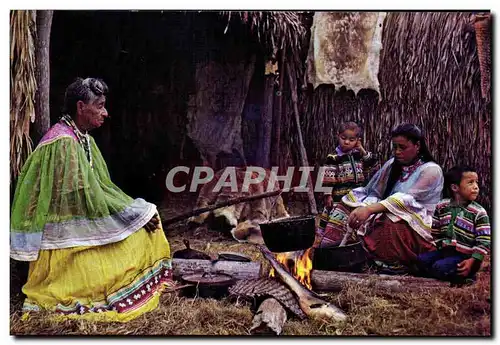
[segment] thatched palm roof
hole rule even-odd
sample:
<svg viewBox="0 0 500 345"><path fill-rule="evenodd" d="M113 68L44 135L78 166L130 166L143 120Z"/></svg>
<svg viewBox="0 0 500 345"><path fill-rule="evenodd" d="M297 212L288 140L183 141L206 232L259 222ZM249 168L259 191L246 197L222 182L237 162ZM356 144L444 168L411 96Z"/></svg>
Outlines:
<svg viewBox="0 0 500 345"><path fill-rule="evenodd" d="M24 11L11 11L10 18L11 22L10 29L10 84L11 88L10 97L10 135L11 181L15 179L19 173L27 157L31 152L31 140L29 134L30 122L34 122L35 116L35 94L36 90L35 67L35 45L34 41L36 33L35 20L36 11Z"/></svg>
<svg viewBox="0 0 500 345"><path fill-rule="evenodd" d="M303 68L302 51L307 42L308 29L304 24L303 16L305 12L291 11L248 11L230 12L222 12L222 15L226 16L228 20L226 31L227 31L232 20L238 20L245 24L249 25L250 30L255 34L267 50L269 59L276 58L277 52L285 50L288 52L287 56L293 59L294 65L301 69Z"/></svg>

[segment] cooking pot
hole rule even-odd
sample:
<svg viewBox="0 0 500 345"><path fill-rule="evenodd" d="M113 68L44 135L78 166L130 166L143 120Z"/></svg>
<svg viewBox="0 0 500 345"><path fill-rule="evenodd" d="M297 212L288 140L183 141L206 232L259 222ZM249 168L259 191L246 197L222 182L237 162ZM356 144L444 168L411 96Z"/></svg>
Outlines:
<svg viewBox="0 0 500 345"><path fill-rule="evenodd" d="M265 223L259 224L264 242L265 244L271 252L283 252L296 251L310 248L313 244L315 239L315 216L311 215L306 216L298 216L279 219Z"/></svg>
<svg viewBox="0 0 500 345"><path fill-rule="evenodd" d="M355 242L341 247L337 246L315 248L313 256L313 268L319 270L338 271L361 272L361 271L367 260L367 256L361 242Z"/></svg>

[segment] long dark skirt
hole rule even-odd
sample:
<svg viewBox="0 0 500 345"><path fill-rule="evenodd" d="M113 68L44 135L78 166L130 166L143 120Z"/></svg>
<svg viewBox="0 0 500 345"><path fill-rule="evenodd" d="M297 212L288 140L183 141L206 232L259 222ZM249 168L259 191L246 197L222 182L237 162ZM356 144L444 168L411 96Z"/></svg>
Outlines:
<svg viewBox="0 0 500 345"><path fill-rule="evenodd" d="M391 265L396 264L409 265L415 262L418 255L436 249L433 245L424 239L403 220L396 223L392 222L385 213L377 219L371 220L367 226L367 230L364 236L354 234L347 242L361 241L370 258ZM337 246L344 236L347 230L346 224L347 218L352 209L340 203L327 215L325 212L320 216L320 222L317 231L317 237L316 246L321 247Z"/></svg>

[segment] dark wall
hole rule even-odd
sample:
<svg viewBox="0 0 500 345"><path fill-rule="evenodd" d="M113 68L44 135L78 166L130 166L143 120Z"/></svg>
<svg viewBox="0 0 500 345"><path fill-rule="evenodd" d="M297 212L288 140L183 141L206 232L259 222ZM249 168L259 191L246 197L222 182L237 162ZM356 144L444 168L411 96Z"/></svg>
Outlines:
<svg viewBox="0 0 500 345"><path fill-rule="evenodd" d="M198 151L186 135L186 127L189 96L194 93L195 66L197 61L230 59L232 54L238 49L248 49L249 44L255 44L241 25L232 25L228 33L223 34L228 21L215 12L140 11L55 11L52 25L51 50L51 123L58 121L63 102L65 87L77 77L99 77L105 80L111 89L106 103L110 117L102 127L92 132L105 158L114 182L132 196L159 200L164 194L164 174L175 165L196 165L201 163Z"/></svg>

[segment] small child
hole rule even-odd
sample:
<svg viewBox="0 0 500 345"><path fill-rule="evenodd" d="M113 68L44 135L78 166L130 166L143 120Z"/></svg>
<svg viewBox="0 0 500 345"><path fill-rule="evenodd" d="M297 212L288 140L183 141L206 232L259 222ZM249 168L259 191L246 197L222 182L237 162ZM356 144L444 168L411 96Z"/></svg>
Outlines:
<svg viewBox="0 0 500 345"><path fill-rule="evenodd" d="M425 273L433 277L459 284L473 282L485 256L489 254L490 246L490 224L488 215L484 208L475 201L479 194L478 175L474 169L466 166L458 166L451 169L445 176L445 194L447 191L449 197L442 200L437 206L433 220L432 234L435 240L437 251L428 252L420 255L417 259L417 265Z"/></svg>
<svg viewBox="0 0 500 345"><path fill-rule="evenodd" d="M328 154L326 161L326 168L323 180L323 187L332 187L332 193L324 193L324 209L319 218L319 224L318 229L321 237L328 225L333 226L335 225L330 223L337 223L334 218L330 217L335 210L334 203L339 203L344 195L353 189L365 185L369 180L376 170L378 166L378 161L373 153L365 150L362 144L362 130L355 122L347 122L340 126L338 134L338 145L334 154ZM338 218L338 214L334 217Z"/></svg>

